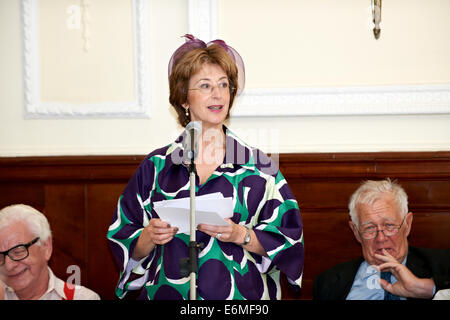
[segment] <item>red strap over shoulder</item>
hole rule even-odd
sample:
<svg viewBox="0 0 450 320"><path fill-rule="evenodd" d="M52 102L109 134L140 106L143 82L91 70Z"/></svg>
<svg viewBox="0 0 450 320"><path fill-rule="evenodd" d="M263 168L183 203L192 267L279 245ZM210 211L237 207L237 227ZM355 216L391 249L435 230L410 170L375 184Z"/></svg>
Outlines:
<svg viewBox="0 0 450 320"><path fill-rule="evenodd" d="M69 300L73 300L74 297L75 287L74 285L70 285L70 287L66 281L64 284L64 293L66 297L65 299L63 297L63 300Z"/></svg>

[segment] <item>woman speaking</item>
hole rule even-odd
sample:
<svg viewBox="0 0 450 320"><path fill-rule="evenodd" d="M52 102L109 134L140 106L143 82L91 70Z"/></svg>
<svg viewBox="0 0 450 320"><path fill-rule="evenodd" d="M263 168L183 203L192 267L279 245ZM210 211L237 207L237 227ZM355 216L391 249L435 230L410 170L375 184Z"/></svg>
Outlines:
<svg viewBox="0 0 450 320"><path fill-rule="evenodd" d="M304 252L302 222L297 202L278 168L264 153L244 143L223 124L229 117L235 96L243 91L245 79L244 64L239 54L222 40L216 40L206 43L190 35L185 35L186 42L175 51L169 62L170 103L176 110L179 124L185 128L192 120L201 123L202 128L195 162L197 174L195 184L197 197L216 193L232 198L233 206L227 226L199 224L196 233L197 242L204 244L198 253L197 298L221 300L228 299L281 299L280 272L284 273L293 286L300 287L303 272ZM155 203L165 200L188 198L190 193L189 172L185 143L187 134L186 129L174 142L150 153L140 165L121 195L107 235L112 251L120 269L120 276L115 295L122 299L131 290L140 290L139 299L189 299L189 277L180 274L180 260L189 256L189 236L160 218L154 208Z"/></svg>

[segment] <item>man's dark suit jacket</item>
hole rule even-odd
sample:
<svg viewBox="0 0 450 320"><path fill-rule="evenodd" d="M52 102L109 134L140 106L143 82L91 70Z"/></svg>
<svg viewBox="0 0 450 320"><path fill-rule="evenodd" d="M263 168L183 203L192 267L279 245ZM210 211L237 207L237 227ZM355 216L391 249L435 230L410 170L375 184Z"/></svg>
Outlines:
<svg viewBox="0 0 450 320"><path fill-rule="evenodd" d="M446 289L450 288L450 250L436 249L429 249L409 247L408 252L406 266L417 278L433 278L436 288L436 292L442 289ZM359 267L364 260L361 256L360 258L342 263L337 265L318 275L314 281L314 293L313 298L317 300L345 300L353 284L354 279Z"/></svg>

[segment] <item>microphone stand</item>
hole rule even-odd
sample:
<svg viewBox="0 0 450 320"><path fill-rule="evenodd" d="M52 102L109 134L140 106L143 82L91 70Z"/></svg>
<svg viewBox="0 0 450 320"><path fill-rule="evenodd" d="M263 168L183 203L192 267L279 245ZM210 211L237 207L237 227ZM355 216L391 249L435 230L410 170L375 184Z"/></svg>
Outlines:
<svg viewBox="0 0 450 320"><path fill-rule="evenodd" d="M196 170L196 166L194 162L194 152L192 152L191 162L189 167L190 189L190 231L189 254L189 261L190 283L190 300L196 300L196 276L198 269L198 260L197 252L198 248L196 240L196 229L195 208L195 204L196 188L195 181L197 172ZM194 142L194 136L192 133L191 138L192 146Z"/></svg>
<svg viewBox="0 0 450 320"><path fill-rule="evenodd" d="M194 135L194 131L191 134L191 144L192 148L188 155L190 162L189 170L190 190L190 231L189 254L188 258L182 258L180 262L180 273L182 277L190 276L190 300L196 300L196 277L198 270L198 251L202 246L202 244L197 244L196 239L195 199L196 195L196 187L195 182L197 173L196 168L194 161L195 157L194 146L195 140Z"/></svg>

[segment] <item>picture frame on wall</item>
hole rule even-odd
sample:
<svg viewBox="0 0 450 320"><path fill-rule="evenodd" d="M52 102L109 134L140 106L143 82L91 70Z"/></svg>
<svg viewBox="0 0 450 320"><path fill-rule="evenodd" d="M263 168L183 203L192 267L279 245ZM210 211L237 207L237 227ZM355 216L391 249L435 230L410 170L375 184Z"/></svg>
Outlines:
<svg viewBox="0 0 450 320"><path fill-rule="evenodd" d="M25 119L44 118L87 118L92 117L109 118L147 118L151 117L149 43L148 20L148 1L144 0L123 1L117 0L107 1L77 0L21 0L23 38L24 106L24 115Z"/></svg>

